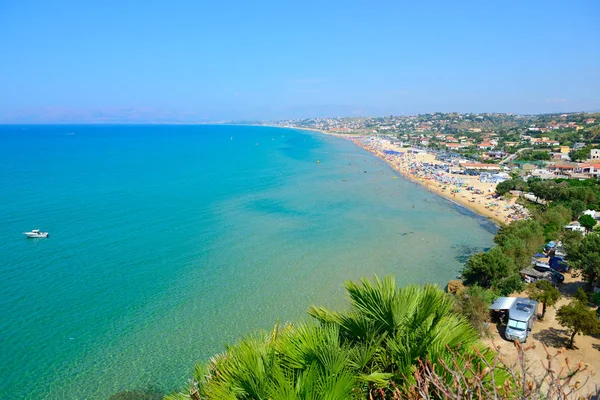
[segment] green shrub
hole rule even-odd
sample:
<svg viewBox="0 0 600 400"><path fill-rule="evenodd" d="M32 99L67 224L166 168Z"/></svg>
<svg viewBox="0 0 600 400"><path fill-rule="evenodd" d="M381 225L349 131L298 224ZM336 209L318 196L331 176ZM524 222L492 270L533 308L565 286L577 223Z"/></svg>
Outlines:
<svg viewBox="0 0 600 400"><path fill-rule="evenodd" d="M587 304L588 300L588 296L584 289L581 287L579 287L576 292L574 297L579 301L585 304Z"/></svg>
<svg viewBox="0 0 600 400"><path fill-rule="evenodd" d="M522 277L518 274L513 274L494 283L493 287L497 289L499 293L503 296L507 296L515 292L521 292L524 288L524 283Z"/></svg>

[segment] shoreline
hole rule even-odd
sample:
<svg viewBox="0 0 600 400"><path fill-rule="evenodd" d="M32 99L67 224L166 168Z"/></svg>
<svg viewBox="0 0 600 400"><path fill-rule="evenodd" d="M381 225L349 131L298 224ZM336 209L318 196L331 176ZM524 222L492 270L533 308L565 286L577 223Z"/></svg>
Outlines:
<svg viewBox="0 0 600 400"><path fill-rule="evenodd" d="M268 126L282 128L303 130L311 132L316 132L350 141L361 148L383 161L391 168L401 176L410 182L417 184L430 192L472 212L480 216L484 217L499 228L503 225L513 222L504 215L500 215L497 209L489 209L476 202L470 201L463 195L457 196L449 191L442 190L439 184L430 180L419 179L407 170L402 168L379 150L368 146L356 140L365 136L358 134L343 134L318 130L318 129L294 127L285 127L268 125Z"/></svg>
<svg viewBox="0 0 600 400"><path fill-rule="evenodd" d="M479 207L474 207L472 203L468 202L465 197L456 197L456 195L451 195L450 192L443 191L433 185L430 181L420 180L406 171L399 168L391 162L378 151L363 146L351 140L354 143L383 161L396 172L409 181L419 185L434 194L475 213L486 218L499 228L506 223L505 219L498 216L492 211L483 210Z"/></svg>

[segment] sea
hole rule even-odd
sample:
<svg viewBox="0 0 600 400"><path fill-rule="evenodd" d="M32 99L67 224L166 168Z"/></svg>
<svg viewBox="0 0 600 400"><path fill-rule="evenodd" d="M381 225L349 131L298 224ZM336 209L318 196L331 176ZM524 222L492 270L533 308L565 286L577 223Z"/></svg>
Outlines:
<svg viewBox="0 0 600 400"><path fill-rule="evenodd" d="M458 276L469 255L490 248L496 227L487 220L398 176L387 164L346 140L310 131L269 127L212 125L4 125L0 129L0 399L105 399L124 391L168 393L186 384L195 363L202 363L244 335L291 321L307 320L306 310L313 304L339 309L347 306L343 283L363 277L394 275L399 285L434 283L442 287ZM38 228L51 234L47 239L27 239L22 232Z"/></svg>

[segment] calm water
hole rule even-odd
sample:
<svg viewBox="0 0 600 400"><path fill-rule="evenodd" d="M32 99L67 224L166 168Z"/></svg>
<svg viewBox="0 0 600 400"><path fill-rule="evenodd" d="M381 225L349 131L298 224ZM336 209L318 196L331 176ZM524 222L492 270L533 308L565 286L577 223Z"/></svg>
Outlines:
<svg viewBox="0 0 600 400"><path fill-rule="evenodd" d="M166 392L185 383L194 363L203 360L247 331L270 327L278 320L300 320L311 303L339 308L344 305L343 281L364 276L394 274L402 284L432 282L444 285L458 274L467 255L491 246L494 227L486 221L394 175L385 164L349 142L309 132L259 127L205 126L0 126L0 398L104 399L117 391L155 386ZM20 233L37 228L51 232L49 239L27 239Z"/></svg>

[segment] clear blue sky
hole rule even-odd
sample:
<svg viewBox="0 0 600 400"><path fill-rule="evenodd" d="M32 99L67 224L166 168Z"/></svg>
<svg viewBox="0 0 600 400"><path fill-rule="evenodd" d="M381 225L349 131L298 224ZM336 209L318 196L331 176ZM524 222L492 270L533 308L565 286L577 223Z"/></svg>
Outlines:
<svg viewBox="0 0 600 400"><path fill-rule="evenodd" d="M123 113L128 109L144 115L165 113L180 118L208 120L257 118L262 119L327 115L371 115L423 113L436 111L533 113L600 109L600 1L480 1L476 2L360 1L52 1L0 0L0 120L51 115L55 118L92 118L98 114Z"/></svg>

